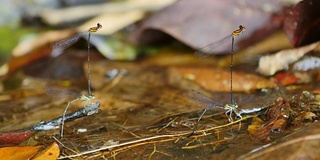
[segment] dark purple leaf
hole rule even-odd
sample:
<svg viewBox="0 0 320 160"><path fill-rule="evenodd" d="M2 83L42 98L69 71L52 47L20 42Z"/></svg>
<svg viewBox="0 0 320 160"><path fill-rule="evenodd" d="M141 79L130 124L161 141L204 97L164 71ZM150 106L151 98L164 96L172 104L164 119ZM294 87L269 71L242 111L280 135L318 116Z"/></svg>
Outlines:
<svg viewBox="0 0 320 160"><path fill-rule="evenodd" d="M152 15L142 23L136 32L132 35L131 39L138 44L148 44L162 41L170 36L180 41L193 48L197 49L209 44L220 40L230 34L237 29L240 24L247 28L246 32L235 39L235 49L247 46L261 39L282 25L282 19L277 18L273 13L277 13L281 6L278 2L262 0L254 1L247 0L243 1L224 0L226 1L214 0L203 0L199 1L189 0L182 0ZM255 37L250 39L250 42L244 42L243 40L251 37ZM266 6L268 6L270 10L266 11Z"/></svg>
<svg viewBox="0 0 320 160"><path fill-rule="evenodd" d="M291 42L295 47L305 45L320 40L320 14L319 10L320 6L320 1L318 0L304 0L297 4L288 14L289 14L286 18L284 23L285 31L287 34Z"/></svg>

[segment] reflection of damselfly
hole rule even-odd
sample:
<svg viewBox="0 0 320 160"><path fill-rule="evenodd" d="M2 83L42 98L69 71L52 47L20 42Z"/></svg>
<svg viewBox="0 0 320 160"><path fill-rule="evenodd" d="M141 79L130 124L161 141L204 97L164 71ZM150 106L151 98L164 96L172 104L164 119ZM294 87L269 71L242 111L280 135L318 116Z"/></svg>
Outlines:
<svg viewBox="0 0 320 160"><path fill-rule="evenodd" d="M237 117L242 118L241 114L237 111L238 105L236 104L226 104L224 105L216 101L201 93L197 91L193 90L192 91L192 98L195 102L199 104L205 108L199 118L198 118L193 131L190 135L190 136L193 135L196 130L199 123L199 122L204 115L207 111L214 108L218 108L226 110L225 114L227 115L230 122L234 121L233 120L232 116L233 111Z"/></svg>
<svg viewBox="0 0 320 160"><path fill-rule="evenodd" d="M230 90L231 102L233 105L237 105L236 104L233 98L232 83L232 71L233 59L234 45L234 41L235 37L239 36L240 34L246 30L246 28L240 24L239 29L238 29L234 31L229 35L222 39L218 41L205 46L196 51L195 54L196 55L201 57L213 55L217 55L222 53L226 50L224 49L231 47L231 55L230 70ZM231 40L231 46L227 43L225 42L229 42L230 38Z"/></svg>

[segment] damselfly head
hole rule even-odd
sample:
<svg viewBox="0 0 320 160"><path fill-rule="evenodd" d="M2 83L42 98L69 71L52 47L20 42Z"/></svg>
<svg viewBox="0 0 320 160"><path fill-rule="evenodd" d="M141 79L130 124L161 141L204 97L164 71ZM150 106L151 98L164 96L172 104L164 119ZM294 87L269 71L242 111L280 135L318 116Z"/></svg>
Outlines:
<svg viewBox="0 0 320 160"><path fill-rule="evenodd" d="M241 30L241 32L244 32L246 29L247 28L241 25L239 26L239 30Z"/></svg>
<svg viewBox="0 0 320 160"><path fill-rule="evenodd" d="M247 29L243 26L241 25L240 24L239 29L235 30L232 34L233 37L237 37L238 36Z"/></svg>
<svg viewBox="0 0 320 160"><path fill-rule="evenodd" d="M102 28L102 25L99 23L97 23L97 27L98 29Z"/></svg>
<svg viewBox="0 0 320 160"><path fill-rule="evenodd" d="M99 24L98 22L96 27L92 27L87 31L92 32L96 32L103 27L102 26L100 23Z"/></svg>

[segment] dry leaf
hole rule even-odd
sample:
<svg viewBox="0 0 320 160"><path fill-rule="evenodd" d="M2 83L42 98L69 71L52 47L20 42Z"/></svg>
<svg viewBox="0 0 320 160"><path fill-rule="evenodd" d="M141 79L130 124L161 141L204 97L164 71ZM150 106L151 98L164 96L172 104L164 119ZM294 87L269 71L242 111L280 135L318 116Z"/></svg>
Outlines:
<svg viewBox="0 0 320 160"><path fill-rule="evenodd" d="M81 32L86 30L91 27L92 27L92 23L93 24L99 23L103 25L103 29L102 27L97 34L104 35L109 35L113 34L118 31L128 26L129 25L134 23L143 18L145 13L142 11L136 10L132 10L134 11L130 11L118 13L109 13L103 14L90 20L76 29L80 32Z"/></svg>
<svg viewBox="0 0 320 160"><path fill-rule="evenodd" d="M51 145L44 150L39 153L33 158L31 159L34 160L55 160L59 157L60 153L60 149L57 143L55 142L54 141Z"/></svg>
<svg viewBox="0 0 320 160"><path fill-rule="evenodd" d="M38 151L41 147L42 146L16 146L14 147L8 147L0 148L0 155L1 159L6 160L28 160L32 158Z"/></svg>
<svg viewBox="0 0 320 160"><path fill-rule="evenodd" d="M43 20L51 25L56 25L63 24L81 19L82 20L86 18L90 18L96 16L106 14L112 14L116 13L119 14L127 12L136 11L142 11L143 13L160 9L168 5L172 4L175 0L155 0L151 1L147 0L127 0L129 1L111 2L102 4L71 7L56 10L48 9L47 8L39 15ZM108 21L105 25L113 25L114 21Z"/></svg>
<svg viewBox="0 0 320 160"><path fill-rule="evenodd" d="M272 75L278 71L283 70L287 70L289 67L289 65L300 59L302 56L311 51L317 48L320 44L320 42L316 42L316 43L311 44L303 47L292 49L283 50L279 52L272 55L268 56L261 57L259 61L259 65L257 70L262 74L268 76Z"/></svg>
<svg viewBox="0 0 320 160"><path fill-rule="evenodd" d="M315 57L309 56L311 57L307 57L301 60L294 64L293 69L296 70L301 71L305 71L313 69L319 69L320 67L320 59L319 57Z"/></svg>
<svg viewBox="0 0 320 160"><path fill-rule="evenodd" d="M136 32L132 35L131 39L134 43L141 44L145 44L157 42L167 39L169 35L190 46L197 49L206 45L217 41L226 36L231 34L240 25L247 27L247 31L243 35L239 36L235 42L236 49L237 48L251 45L280 27L281 23L279 23L277 19L273 19L271 11L277 12L281 8L281 4L275 1L268 1L264 0L254 1L235 1L203 0L200 2L192 0L184 0L182 1L178 1L172 5L154 14L143 22ZM251 36L254 35L254 38L250 39L249 43L245 42L239 43L241 41ZM264 6L270 6L269 11L265 10Z"/></svg>

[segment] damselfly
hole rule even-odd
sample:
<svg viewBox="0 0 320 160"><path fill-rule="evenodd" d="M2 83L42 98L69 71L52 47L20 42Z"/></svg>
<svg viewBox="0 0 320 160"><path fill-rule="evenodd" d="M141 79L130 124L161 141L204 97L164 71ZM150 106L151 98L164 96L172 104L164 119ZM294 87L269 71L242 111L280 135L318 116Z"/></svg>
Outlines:
<svg viewBox="0 0 320 160"><path fill-rule="evenodd" d="M233 97L232 84L232 75L233 59L234 45L234 41L235 37L238 37L241 33L245 31L246 29L244 26L240 25L238 29L234 31L229 35L222 39L218 41L207 45L202 48L201 48L195 52L195 55L203 57L204 56L217 55L222 53L224 52L220 52L225 50L225 47L231 47L231 53L230 72L230 94L231 102L233 105L237 105L236 104ZM225 46L226 42L228 42L228 40L231 40L231 46Z"/></svg>
<svg viewBox="0 0 320 160"><path fill-rule="evenodd" d="M207 111L214 108L218 108L226 110L227 111L225 113L231 123L233 120L232 116L233 111L235 113L237 117L242 118L241 114L237 111L238 105L236 104L224 104L220 103L205 95L197 91L193 90L192 91L192 99L197 103L204 107L204 109L202 113L199 118L198 118L193 130L193 131L189 136L193 135L197 129L199 122Z"/></svg>
<svg viewBox="0 0 320 160"><path fill-rule="evenodd" d="M53 44L53 52L57 51L61 52L75 43L82 37L84 37L87 33L88 35L88 78L88 96L84 95L73 100L68 102L68 104L64 111L62 115L62 120L61 124L60 137L63 137L64 129L64 125L66 117L66 113L70 105L75 102L80 100L84 101L83 104L85 106L91 100L95 98L91 91L90 72L90 39L91 33L97 32L102 26L98 22L96 27L89 28L88 31L81 33L78 34L74 36L60 41Z"/></svg>

